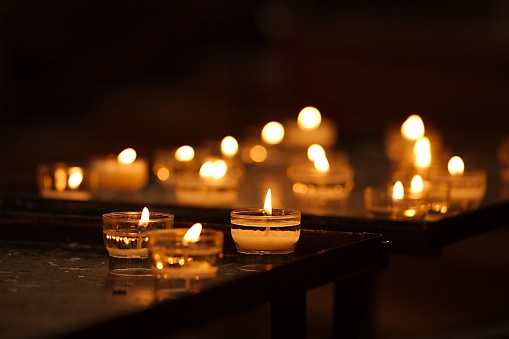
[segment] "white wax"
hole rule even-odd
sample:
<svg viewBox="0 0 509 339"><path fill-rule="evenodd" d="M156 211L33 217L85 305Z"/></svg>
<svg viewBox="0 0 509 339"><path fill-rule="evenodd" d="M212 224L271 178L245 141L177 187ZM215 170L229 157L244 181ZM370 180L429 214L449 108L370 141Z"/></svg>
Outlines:
<svg viewBox="0 0 509 339"><path fill-rule="evenodd" d="M156 274L161 274L168 275L168 278L173 279L182 279L193 278L198 277L203 279L206 278L211 278L216 275L218 270L218 266L212 266L209 262L205 261L188 261L186 265L179 267L174 267L170 268L166 267L159 269L153 267Z"/></svg>
<svg viewBox="0 0 509 339"><path fill-rule="evenodd" d="M148 252L147 248L135 249L121 249L115 248L109 247L111 248L107 248L109 255L114 257L129 258L129 257L136 258L145 258L148 256Z"/></svg>
<svg viewBox="0 0 509 339"><path fill-rule="evenodd" d="M191 176L185 175L177 179L175 189L175 196L178 202L185 205L206 206L223 206L230 205L236 202L238 197L238 182L236 178L230 177L225 177L217 179L209 178L204 179L198 176Z"/></svg>
<svg viewBox="0 0 509 339"><path fill-rule="evenodd" d="M251 250L282 250L287 249L293 246L299 241L300 231L281 231L277 230L273 231L272 230L266 231L266 229L260 228L260 230L248 230L232 229L231 233L234 240L240 248Z"/></svg>
<svg viewBox="0 0 509 339"><path fill-rule="evenodd" d="M136 159L132 164L123 164L118 162L116 158L110 157L92 159L90 165L91 185L93 189L104 190L136 191L142 188L148 183L149 175L148 164L145 159Z"/></svg>

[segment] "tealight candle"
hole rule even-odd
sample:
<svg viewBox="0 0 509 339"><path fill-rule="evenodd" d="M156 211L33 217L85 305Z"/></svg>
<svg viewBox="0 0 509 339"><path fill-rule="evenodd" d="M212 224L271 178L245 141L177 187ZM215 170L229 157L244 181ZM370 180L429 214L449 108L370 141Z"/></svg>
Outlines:
<svg viewBox="0 0 509 339"><path fill-rule="evenodd" d="M150 266L156 280L156 294L158 298L175 297L182 293L198 291L204 280L215 278L219 267L223 252L224 233L218 230L203 228L202 223L197 223L188 229L184 228L178 228L152 231L149 235L148 247Z"/></svg>
<svg viewBox="0 0 509 339"><path fill-rule="evenodd" d="M147 185L149 178L149 174L148 163L145 159L137 158L137 154L135 150L131 148L127 148L116 156L110 155L106 157L96 157L91 160L90 165L91 185L93 190L103 191L124 191L131 192L140 190Z"/></svg>
<svg viewBox="0 0 509 339"><path fill-rule="evenodd" d="M385 130L385 151L388 158L396 168L405 170L409 168L422 166L424 161L425 167L429 167L429 163L425 164L426 160L431 160L431 156L435 157L436 155L440 154L443 148L443 143L442 136L435 130L429 127L425 127L422 118L416 114L411 114L403 123L400 127L391 126ZM418 139L426 138L429 143L429 159L425 158L426 154L422 154L420 159L415 159L415 145Z"/></svg>
<svg viewBox="0 0 509 339"><path fill-rule="evenodd" d="M142 212L114 212L103 214L102 218L103 222L103 241L110 257L110 272L114 274L131 275L151 275L148 259L147 243L148 241L148 232L157 229L164 229L173 228L174 220L174 215L160 212L151 212L145 207Z"/></svg>
<svg viewBox="0 0 509 339"><path fill-rule="evenodd" d="M186 205L211 206L228 206L236 202L238 197L238 193L239 177L237 173L229 173L227 163L221 159L207 160L200 168L199 173L193 172L183 174L176 178L175 195L178 203Z"/></svg>
<svg viewBox="0 0 509 339"><path fill-rule="evenodd" d="M191 171L198 171L204 159L209 156L210 152L208 149L201 147L195 147L188 145L182 145L178 147L169 149L157 149L153 155L154 160L153 162L152 171L156 178L158 183L165 188L174 188L175 184L176 178L183 173Z"/></svg>
<svg viewBox="0 0 509 339"><path fill-rule="evenodd" d="M293 182L292 191L299 201L308 205L312 205L316 204L324 206L334 202L343 201L349 197L354 187L354 170L347 161L345 157L340 157L330 162L322 146L317 144L312 144L308 149L308 157L309 161L303 161L290 165L287 171L287 175Z"/></svg>
<svg viewBox="0 0 509 339"><path fill-rule="evenodd" d="M73 164L67 164L63 162L59 162L52 164L45 163L38 166L38 173L37 181L40 195L44 198L80 200L88 200L91 198L89 177L87 168L81 165Z"/></svg>
<svg viewBox="0 0 509 339"><path fill-rule="evenodd" d="M473 170L465 171L465 166L461 157L457 156L450 157L448 164L448 174L440 173L434 173L430 175L430 182L435 183L444 183L450 186L449 195L450 202L449 211L468 210L478 208L486 192L487 174L485 170Z"/></svg>
<svg viewBox="0 0 509 339"><path fill-rule="evenodd" d="M264 208L255 208L234 210L230 212L231 226L231 234L238 252L248 254L284 254L293 253L300 236L301 212L296 210L284 209L272 209L272 204L271 191L269 188L265 199Z"/></svg>
<svg viewBox="0 0 509 339"><path fill-rule="evenodd" d="M326 118L322 118L320 111L316 108L312 106L307 106L300 111L298 116L297 121L286 121L285 124L286 135L282 145L289 147L301 147L306 148L313 144L319 144L325 147L331 147L335 145L338 133L336 125L330 120Z"/></svg>
<svg viewBox="0 0 509 339"><path fill-rule="evenodd" d="M414 187L407 188L408 192L405 192L405 187L401 181L396 181L394 185L389 185L381 187L367 187L364 191L364 203L367 216L372 217L385 217L395 219L404 219L408 218L417 219L423 218L427 212L428 206L422 188L417 187L422 183L418 178L414 178Z"/></svg>

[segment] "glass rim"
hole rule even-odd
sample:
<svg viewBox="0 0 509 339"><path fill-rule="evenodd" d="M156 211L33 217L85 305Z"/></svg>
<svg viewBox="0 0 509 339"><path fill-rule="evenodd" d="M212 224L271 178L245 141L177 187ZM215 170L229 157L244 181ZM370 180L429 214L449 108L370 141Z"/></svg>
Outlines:
<svg viewBox="0 0 509 339"><path fill-rule="evenodd" d="M237 209L230 212L230 218L250 219L254 218L259 219L275 219L273 218L282 219L292 219L301 217L301 211L293 209L286 209L282 208L272 209L273 214L269 216L263 214L264 208L241 208L243 209Z"/></svg>
<svg viewBox="0 0 509 339"><path fill-rule="evenodd" d="M134 221L138 222L142 215L142 211L120 211L118 212L110 212L102 214L103 221L104 220L108 219L112 220L129 221ZM170 220L174 220L174 215L170 213L164 212L159 212L157 211L153 212L149 211L149 218L148 222Z"/></svg>

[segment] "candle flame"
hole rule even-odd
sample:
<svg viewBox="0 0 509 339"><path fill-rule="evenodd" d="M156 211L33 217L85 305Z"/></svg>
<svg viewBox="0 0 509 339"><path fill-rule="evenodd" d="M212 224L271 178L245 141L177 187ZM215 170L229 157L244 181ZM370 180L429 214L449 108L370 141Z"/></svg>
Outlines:
<svg viewBox="0 0 509 339"><path fill-rule="evenodd" d="M138 227L146 227L148 224L150 219L150 215L149 211L147 207L144 207L142 211L141 217L138 225L140 226Z"/></svg>
<svg viewBox="0 0 509 339"><path fill-rule="evenodd" d="M194 151L193 147L192 147L188 145L185 145L178 148L175 153L175 159L179 161L186 162L193 160L195 155L195 151Z"/></svg>
<svg viewBox="0 0 509 339"><path fill-rule="evenodd" d="M224 156L228 157L232 157L236 155L238 151L238 143L236 139L232 136L227 136L222 139L221 146L221 152Z"/></svg>
<svg viewBox="0 0 509 339"><path fill-rule="evenodd" d="M127 148L122 151L122 153L121 151L117 157L119 163L120 162L122 164L130 164L134 162L137 156L137 155L136 151L132 148Z"/></svg>
<svg viewBox="0 0 509 339"><path fill-rule="evenodd" d="M410 191L413 193L419 193L423 191L424 187L424 183L422 177L419 175L415 175L412 179L410 187Z"/></svg>
<svg viewBox="0 0 509 339"><path fill-rule="evenodd" d="M67 181L68 181L68 187L72 189L76 189L79 187L83 180L83 173L80 167L74 167L69 170L70 175Z"/></svg>
<svg viewBox="0 0 509 339"><path fill-rule="evenodd" d="M208 178L220 179L220 178L224 177L227 171L227 166L225 161L220 159L218 160L205 162L201 167L199 172L201 177Z"/></svg>
<svg viewBox="0 0 509 339"><path fill-rule="evenodd" d="M448 170L451 175L457 175L459 176L463 174L464 170L464 163L460 156L452 156L448 163Z"/></svg>
<svg viewBox="0 0 509 339"><path fill-rule="evenodd" d="M315 168L316 169L320 172L324 173L329 171L330 170L330 166L327 158L325 154L322 154L324 155L318 157L314 160L314 164Z"/></svg>
<svg viewBox="0 0 509 339"><path fill-rule="evenodd" d="M269 188L267 192L264 204L263 211L269 216L273 215L272 214L272 206L271 193L271 189Z"/></svg>
<svg viewBox="0 0 509 339"><path fill-rule="evenodd" d="M408 140L416 140L425 135L425 129L424 124L422 118L418 115L412 113L401 126L401 132L404 138Z"/></svg>
<svg viewBox="0 0 509 339"><path fill-rule="evenodd" d="M415 162L414 163L416 167L425 168L429 167L431 163L431 147L429 139L426 137L421 137L415 142L414 149Z"/></svg>
<svg viewBox="0 0 509 339"><path fill-rule="evenodd" d="M393 190L393 199L395 200L399 200L403 199L404 195L404 190L403 185L401 181L397 181L394 185Z"/></svg>
<svg viewBox="0 0 509 339"><path fill-rule="evenodd" d="M197 242L200 236L202 229L202 225L201 223L197 223L192 226L189 229L185 234L183 238L183 243L186 247L190 242Z"/></svg>
<svg viewBox="0 0 509 339"><path fill-rule="evenodd" d="M323 147L321 145L317 144L313 144L308 147L307 152L308 159L313 162L317 158L323 155L324 157L325 155L325 151Z"/></svg>
<svg viewBox="0 0 509 339"><path fill-rule="evenodd" d="M285 132L282 124L276 121L274 121L267 123L263 128L261 133L261 137L264 142L268 144L272 144L273 145L281 143L284 137Z"/></svg>
<svg viewBox="0 0 509 339"><path fill-rule="evenodd" d="M298 116L297 122L300 129L305 130L310 130L315 129L319 127L322 119L321 114L317 108L310 106L303 108L300 112Z"/></svg>

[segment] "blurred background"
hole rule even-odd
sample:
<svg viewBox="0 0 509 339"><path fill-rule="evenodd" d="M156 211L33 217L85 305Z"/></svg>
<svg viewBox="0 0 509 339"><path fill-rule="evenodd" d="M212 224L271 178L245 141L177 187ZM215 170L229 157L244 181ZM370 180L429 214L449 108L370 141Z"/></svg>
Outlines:
<svg viewBox="0 0 509 339"><path fill-rule="evenodd" d="M126 147L133 147L147 157L154 148L186 144L196 145L231 134L241 140L251 129L270 121L296 118L301 108L312 104L338 125L340 146L359 139L381 139L386 126L391 123L401 124L408 115L415 113L442 131L447 143L454 148L470 148L495 156L496 146L509 132L509 2L500 0L482 1L227 1L43 1L19 0L0 2L0 140L1 148L0 186L16 187L27 176L35 180L36 165L43 161L79 161L95 154L117 153ZM508 319L507 268L506 229L451 246L440 258L393 258L392 269L380 275L375 288L376 332L379 338L414 337L423 333L444 333L450 338L464 327ZM316 337L319 332L326 295L317 294L315 310Z"/></svg>
<svg viewBox="0 0 509 339"><path fill-rule="evenodd" d="M431 2L425 1L213 1L170 2L166 1L131 2L127 1L5 1L1 3L0 57L1 121L2 160L15 174L44 160L80 160L96 153L116 153L130 145L143 154L167 145L196 144L208 139L219 139L229 134L241 139L247 130L272 120L293 119L304 106L313 105L338 125L340 143L356 138L380 136L388 122L401 124L408 115L415 113L441 130L449 143L481 145L489 152L507 130L508 112L509 3L500 0ZM457 134L467 137L457 141Z"/></svg>

